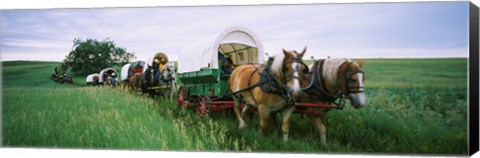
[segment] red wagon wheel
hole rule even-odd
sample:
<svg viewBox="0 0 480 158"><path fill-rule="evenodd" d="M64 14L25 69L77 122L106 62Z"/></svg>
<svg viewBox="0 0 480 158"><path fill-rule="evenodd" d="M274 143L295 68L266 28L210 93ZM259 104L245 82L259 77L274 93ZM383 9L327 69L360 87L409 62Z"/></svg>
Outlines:
<svg viewBox="0 0 480 158"><path fill-rule="evenodd" d="M212 101L210 97L207 95L202 95L200 99L200 105L197 109L197 114L203 116L208 117L209 111L210 113L211 108L212 104L211 106Z"/></svg>
<svg viewBox="0 0 480 158"><path fill-rule="evenodd" d="M189 106L189 91L186 91L182 85L179 89L178 93L177 104L179 109L186 108Z"/></svg>

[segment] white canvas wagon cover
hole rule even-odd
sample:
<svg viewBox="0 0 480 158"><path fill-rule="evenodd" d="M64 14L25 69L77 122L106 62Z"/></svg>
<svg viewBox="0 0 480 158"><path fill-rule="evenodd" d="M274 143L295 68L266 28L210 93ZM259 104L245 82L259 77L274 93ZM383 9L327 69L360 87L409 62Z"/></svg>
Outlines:
<svg viewBox="0 0 480 158"><path fill-rule="evenodd" d="M91 74L86 77L86 83L92 83L93 82L93 78L96 76L99 77L99 74L97 73L93 73L95 74Z"/></svg>
<svg viewBox="0 0 480 158"><path fill-rule="evenodd" d="M128 77L128 72L130 68L131 63L127 63L129 64L126 64L122 67L120 76L121 80L121 81L125 81Z"/></svg>
<svg viewBox="0 0 480 158"><path fill-rule="evenodd" d="M263 63L264 59L264 54L263 47L257 35L252 31L244 27L235 26L227 29L210 39L205 40L196 43L192 43L181 51L178 61L178 73L198 71L202 68L214 69L218 69L218 53L219 51L228 56L232 59L234 63L238 65L250 63Z"/></svg>

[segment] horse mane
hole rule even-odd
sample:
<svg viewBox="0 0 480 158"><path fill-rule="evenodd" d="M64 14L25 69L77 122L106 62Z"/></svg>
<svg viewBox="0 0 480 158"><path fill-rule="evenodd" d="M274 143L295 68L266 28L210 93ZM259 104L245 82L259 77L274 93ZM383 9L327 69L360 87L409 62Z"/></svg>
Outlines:
<svg viewBox="0 0 480 158"><path fill-rule="evenodd" d="M323 75L326 82L336 84L338 75L338 70L342 64L346 62L347 61L351 62L351 60L346 58L333 58L331 59L326 59L324 63L323 70Z"/></svg>
<svg viewBox="0 0 480 158"><path fill-rule="evenodd" d="M277 53L274 55L274 59L273 62L271 66L271 72L276 75L279 75L279 73L282 73L283 63L283 59L284 61L285 55L284 56L283 52L279 52L281 53Z"/></svg>

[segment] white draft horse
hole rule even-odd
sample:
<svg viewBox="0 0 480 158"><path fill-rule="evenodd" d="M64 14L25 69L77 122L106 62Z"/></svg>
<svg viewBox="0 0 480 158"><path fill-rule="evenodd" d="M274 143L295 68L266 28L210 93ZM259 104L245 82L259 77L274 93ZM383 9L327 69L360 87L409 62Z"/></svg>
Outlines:
<svg viewBox="0 0 480 158"><path fill-rule="evenodd" d="M171 102L172 100L173 102L174 93L176 88L176 84L175 65L174 67L173 63L168 63L161 73L162 74L160 79L159 80L159 84L160 86L164 86L167 88L162 88L162 93L165 98L169 98Z"/></svg>
<svg viewBox="0 0 480 158"><path fill-rule="evenodd" d="M264 133L269 119L272 112L281 112L282 116L282 129L284 142L288 140L289 126L289 119L295 108L293 105L295 101L300 96L304 71L308 68L303 62L302 57L306 51L306 47L300 54L295 51L289 51L283 50L283 52L275 55L272 62L266 66L262 66L258 64L254 65L242 65L236 68L232 73L229 79L229 87L232 93L234 101L234 111L239 123L239 129L245 128L246 124L240 111L241 105L252 106L257 108L260 122L260 132ZM273 88L273 92L266 92L263 86L270 85L269 88Z"/></svg>
<svg viewBox="0 0 480 158"><path fill-rule="evenodd" d="M308 80L303 80L307 86L301 91L305 92L300 96L300 102L327 104L334 104L343 107L344 101L345 98L350 99L352 107L359 108L365 104L364 84L365 76L361 68L363 64L363 60L361 58L357 63L345 58L337 58L331 59L317 60L310 66L311 74L307 76ZM321 142L324 146L327 144L326 135L326 128L322 120L325 113L329 110L322 109L323 115L309 115L310 120L314 125L321 138ZM338 98L341 103L334 103ZM306 108L310 110L318 110L320 109Z"/></svg>

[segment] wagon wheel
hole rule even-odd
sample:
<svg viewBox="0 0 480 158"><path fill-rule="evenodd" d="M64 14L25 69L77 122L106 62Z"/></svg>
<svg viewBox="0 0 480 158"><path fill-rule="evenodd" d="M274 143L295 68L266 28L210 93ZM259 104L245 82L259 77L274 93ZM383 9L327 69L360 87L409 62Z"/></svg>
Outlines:
<svg viewBox="0 0 480 158"><path fill-rule="evenodd" d="M177 104L179 109L183 107L182 106L186 99L185 95L185 91L183 87L184 86L180 87L178 93Z"/></svg>
<svg viewBox="0 0 480 158"><path fill-rule="evenodd" d="M198 110L197 113L199 115L204 116L208 118L210 110L211 110L211 105L212 101L210 97L209 96L204 94L204 95L201 96L200 101L200 105L197 110Z"/></svg>
<svg viewBox="0 0 480 158"><path fill-rule="evenodd" d="M185 90L186 89L182 86L179 88L177 101L178 109L181 109L186 108L190 106L190 100L191 102L189 93L190 92L189 89Z"/></svg>

